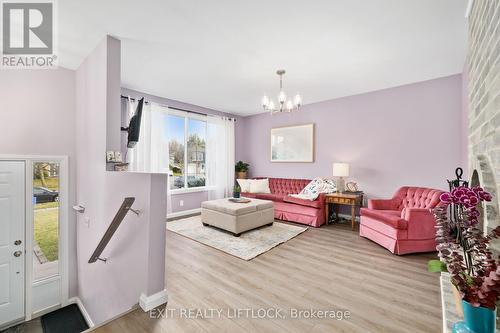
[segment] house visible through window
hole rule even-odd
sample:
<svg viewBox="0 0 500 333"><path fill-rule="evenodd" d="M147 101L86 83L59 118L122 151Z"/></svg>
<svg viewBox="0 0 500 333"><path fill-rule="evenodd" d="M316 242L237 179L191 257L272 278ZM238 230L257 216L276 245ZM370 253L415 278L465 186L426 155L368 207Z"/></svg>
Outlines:
<svg viewBox="0 0 500 333"><path fill-rule="evenodd" d="M200 119L186 115L168 114L168 126L167 131L169 139L169 166L170 190L190 188L204 187L206 183L206 140L207 124L205 120Z"/></svg>

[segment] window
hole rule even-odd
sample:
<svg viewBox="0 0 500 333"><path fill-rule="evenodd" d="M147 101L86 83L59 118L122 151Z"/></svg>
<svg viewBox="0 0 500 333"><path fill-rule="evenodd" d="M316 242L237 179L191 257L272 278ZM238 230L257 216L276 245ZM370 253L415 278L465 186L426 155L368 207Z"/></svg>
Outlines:
<svg viewBox="0 0 500 333"><path fill-rule="evenodd" d="M169 165L170 189L174 190L179 189L204 187L206 183L206 136L207 128L206 121L198 118L173 113L169 113L168 118L167 132L169 139Z"/></svg>
<svg viewBox="0 0 500 333"><path fill-rule="evenodd" d="M58 265L59 253L59 171L60 165L56 162L35 162L33 165L33 198L32 198L34 213L34 248L33 269L35 281L53 276L59 273Z"/></svg>

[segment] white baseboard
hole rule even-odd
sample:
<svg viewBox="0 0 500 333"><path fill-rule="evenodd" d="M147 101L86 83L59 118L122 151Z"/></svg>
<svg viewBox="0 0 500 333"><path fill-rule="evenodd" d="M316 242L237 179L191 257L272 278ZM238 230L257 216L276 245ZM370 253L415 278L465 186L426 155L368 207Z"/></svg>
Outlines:
<svg viewBox="0 0 500 333"><path fill-rule="evenodd" d="M165 289L163 290L150 296L146 296L143 292L143 294L141 294L139 304L142 309L146 312L151 310L158 306L159 306L168 302L168 295L166 290Z"/></svg>
<svg viewBox="0 0 500 333"><path fill-rule="evenodd" d="M177 212L172 212L174 213L167 214L167 219L171 218L175 218L190 215L197 214L201 212L201 208L196 208L194 209L181 211Z"/></svg>
<svg viewBox="0 0 500 333"><path fill-rule="evenodd" d="M68 300L69 305L70 304L76 304L80 310L90 329L94 327L95 325L89 314L85 308L82 302L79 297L73 297Z"/></svg>

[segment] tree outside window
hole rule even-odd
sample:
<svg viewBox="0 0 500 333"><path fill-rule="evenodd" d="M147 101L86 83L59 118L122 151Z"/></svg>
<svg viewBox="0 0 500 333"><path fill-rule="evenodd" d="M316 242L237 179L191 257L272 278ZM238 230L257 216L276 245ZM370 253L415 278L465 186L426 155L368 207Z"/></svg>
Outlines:
<svg viewBox="0 0 500 333"><path fill-rule="evenodd" d="M206 121L174 115L169 115L168 125L169 147L170 189L177 189L203 187L206 183L206 174L205 170L206 164Z"/></svg>

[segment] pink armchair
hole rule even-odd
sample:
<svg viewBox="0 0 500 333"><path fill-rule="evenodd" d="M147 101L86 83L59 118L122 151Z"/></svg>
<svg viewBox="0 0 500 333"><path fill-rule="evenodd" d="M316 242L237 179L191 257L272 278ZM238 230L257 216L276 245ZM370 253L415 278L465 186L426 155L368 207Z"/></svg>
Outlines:
<svg viewBox="0 0 500 333"><path fill-rule="evenodd" d="M431 211L434 208L440 203L439 197L443 192L439 190L426 188L414 187L402 187L395 194L392 199L386 200L368 200L368 208L361 208L360 232L360 236L367 238L377 243L398 255L410 253L435 251L436 246L435 239L435 226L436 222Z"/></svg>

